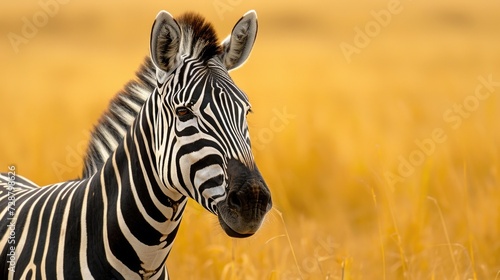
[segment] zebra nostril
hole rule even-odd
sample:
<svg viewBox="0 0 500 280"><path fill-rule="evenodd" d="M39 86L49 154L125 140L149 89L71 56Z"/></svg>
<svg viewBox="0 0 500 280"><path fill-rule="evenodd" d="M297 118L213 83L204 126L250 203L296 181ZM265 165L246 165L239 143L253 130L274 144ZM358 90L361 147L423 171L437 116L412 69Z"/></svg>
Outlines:
<svg viewBox="0 0 500 280"><path fill-rule="evenodd" d="M233 192L229 194L228 199L228 204L229 206L238 210L242 207L242 203L236 192Z"/></svg>

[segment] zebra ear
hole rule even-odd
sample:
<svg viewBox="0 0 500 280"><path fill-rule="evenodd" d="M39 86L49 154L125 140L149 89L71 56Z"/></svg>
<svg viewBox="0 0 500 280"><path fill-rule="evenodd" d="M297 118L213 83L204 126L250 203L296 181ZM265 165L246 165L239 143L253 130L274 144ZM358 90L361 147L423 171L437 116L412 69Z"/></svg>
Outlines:
<svg viewBox="0 0 500 280"><path fill-rule="evenodd" d="M157 68L166 72L173 70L176 66L178 62L178 57L181 34L181 30L178 24L172 16L172 15L165 11L160 11L157 16L153 25L150 40L150 49L152 61Z"/></svg>
<svg viewBox="0 0 500 280"><path fill-rule="evenodd" d="M232 70L244 64L250 53L256 38L258 27L256 11L252 10L244 15L235 25L231 33L222 43L223 52L221 58L227 69L228 70Z"/></svg>

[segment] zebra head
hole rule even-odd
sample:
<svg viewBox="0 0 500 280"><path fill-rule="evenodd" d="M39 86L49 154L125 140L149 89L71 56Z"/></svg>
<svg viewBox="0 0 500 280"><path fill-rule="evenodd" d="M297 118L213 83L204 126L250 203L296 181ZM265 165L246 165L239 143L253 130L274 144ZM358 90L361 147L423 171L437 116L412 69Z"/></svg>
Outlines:
<svg viewBox="0 0 500 280"><path fill-rule="evenodd" d="M237 22L229 36L219 45L214 28L200 16L193 14L187 14L175 20L169 13L162 11L157 16L152 28L151 41L151 58L156 68L157 87L153 94L159 95L160 100L156 117L154 121L157 134L155 141L156 162L163 185L195 200L209 211L217 215L221 226L228 235L234 237L245 237L255 234L272 205L270 192L254 161L250 143L247 115L252 109L247 97L235 84L227 72L242 65L248 57L255 40L257 31L257 17L254 11L248 12Z"/></svg>

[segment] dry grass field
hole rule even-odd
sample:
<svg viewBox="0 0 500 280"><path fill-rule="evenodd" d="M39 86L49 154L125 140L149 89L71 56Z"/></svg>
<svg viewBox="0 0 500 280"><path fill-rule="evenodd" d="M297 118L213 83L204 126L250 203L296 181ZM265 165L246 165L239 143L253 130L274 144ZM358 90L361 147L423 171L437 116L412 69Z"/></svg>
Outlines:
<svg viewBox="0 0 500 280"><path fill-rule="evenodd" d="M80 174L83 153L89 137L88 133L113 96L133 75L148 52L150 27L158 11L164 8L176 16L189 9L202 13L214 24L221 38L227 35L236 21L249 9L255 9L259 16L259 35L250 59L245 66L231 73L235 81L250 97L254 111L249 121L256 160L273 194L274 206L260 232L247 239L229 239L220 228L216 218L194 203L190 203L172 252L167 262L172 279L500 279L500 3L496 1L445 0L275 1L123 1L69 0L52 8L54 12L44 18L41 4L55 0L19 0L0 3L0 128L0 171L5 172L10 164L16 165L18 173L42 185L75 178ZM22 36L26 21L37 22L35 29ZM12 44L12 33L24 39Z"/></svg>

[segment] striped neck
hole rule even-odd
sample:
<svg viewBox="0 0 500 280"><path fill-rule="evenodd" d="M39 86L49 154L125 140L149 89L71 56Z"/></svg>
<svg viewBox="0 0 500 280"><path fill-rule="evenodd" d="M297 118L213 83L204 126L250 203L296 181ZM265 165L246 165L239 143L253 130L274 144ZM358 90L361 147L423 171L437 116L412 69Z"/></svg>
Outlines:
<svg viewBox="0 0 500 280"><path fill-rule="evenodd" d="M106 162L100 172L94 176L94 180L99 180L104 202L103 224L102 233L96 236L109 236L107 240L109 247L106 255L113 267L119 271L129 271L130 275L134 275L138 272L146 278L159 275L164 269L165 262L173 244L187 200L186 197L162 185L156 168L152 143L155 132L151 125L150 118L155 112L153 97L148 99L122 142Z"/></svg>

